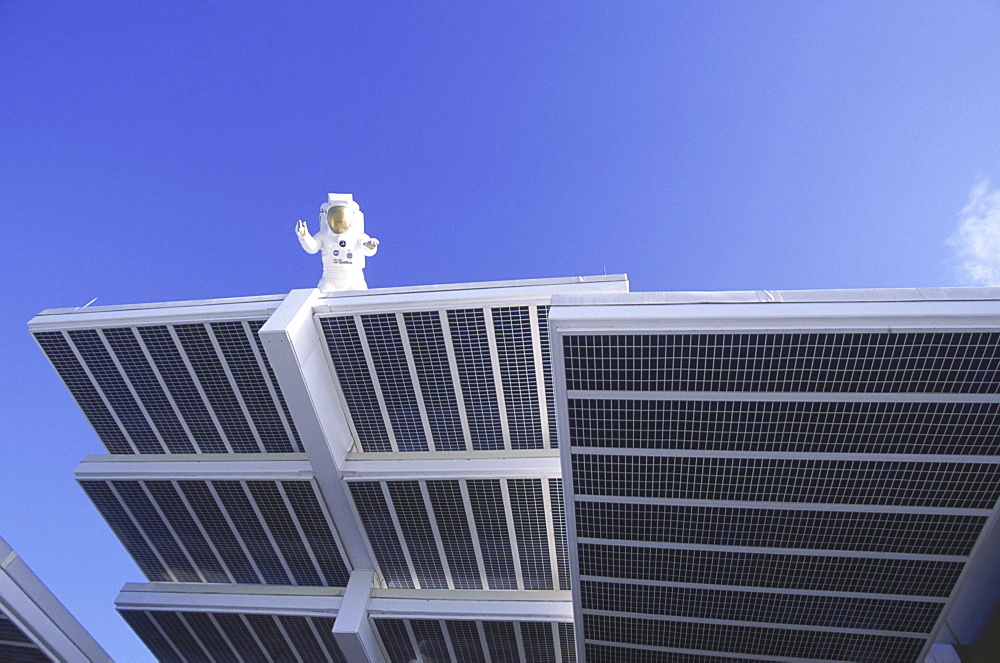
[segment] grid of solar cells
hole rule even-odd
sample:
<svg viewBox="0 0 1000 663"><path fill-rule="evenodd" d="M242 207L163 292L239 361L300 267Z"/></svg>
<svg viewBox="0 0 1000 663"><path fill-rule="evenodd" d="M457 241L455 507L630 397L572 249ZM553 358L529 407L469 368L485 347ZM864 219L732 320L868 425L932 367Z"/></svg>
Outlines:
<svg viewBox="0 0 1000 663"><path fill-rule="evenodd" d="M893 333L839 332L829 333L641 334L571 335L563 336L567 389L599 391L687 391L851 393L998 393L1000 389L1000 332L907 332Z"/></svg>
<svg viewBox="0 0 1000 663"><path fill-rule="evenodd" d="M388 416L400 451L428 451L428 445L396 318L393 313L360 315L370 351L373 365L384 399Z"/></svg>
<svg viewBox="0 0 1000 663"><path fill-rule="evenodd" d="M584 632L588 641L615 641L631 644L693 650L728 652L766 656L806 659L830 659L863 663L914 663L927 642L925 638L758 627L595 615L584 615Z"/></svg>
<svg viewBox="0 0 1000 663"><path fill-rule="evenodd" d="M501 307L491 309L496 346L512 449L539 449L543 447L540 412L529 310L527 306Z"/></svg>
<svg viewBox="0 0 1000 663"><path fill-rule="evenodd" d="M382 575L389 588L411 588L415 586L387 503L384 496L380 483L375 480L349 483L354 503Z"/></svg>
<svg viewBox="0 0 1000 663"><path fill-rule="evenodd" d="M489 589L519 589L511 545L510 533L508 529L500 480L467 480L468 492L477 532Z"/></svg>
<svg viewBox="0 0 1000 663"><path fill-rule="evenodd" d="M551 511L554 532L560 589L566 590L571 587L569 563L568 558L568 547L566 525L566 514L564 504L562 478L549 478L547 482L550 495Z"/></svg>
<svg viewBox="0 0 1000 663"><path fill-rule="evenodd" d="M969 554L986 520L986 516L963 516L931 514L792 510L749 508L727 508L665 504L641 504L580 501L576 505L577 535L581 538L708 546L741 546L783 549L859 551L885 553L964 556Z"/></svg>
<svg viewBox="0 0 1000 663"><path fill-rule="evenodd" d="M182 354L166 326L151 326L136 328L141 342L152 358L157 371L178 408L199 449L204 453L224 453L228 452L219 430L205 400L201 396L194 379L187 367Z"/></svg>
<svg viewBox="0 0 1000 663"><path fill-rule="evenodd" d="M310 662L347 663L332 634L334 618L308 616L251 614L120 610L121 615L160 661L192 662L210 660L224 662L241 660L248 663L298 660Z"/></svg>
<svg viewBox="0 0 1000 663"><path fill-rule="evenodd" d="M606 644L586 643L585 648L587 663L621 663L625 661L632 663L760 663L760 659L735 658L730 656L716 656L712 655L661 651L657 650L632 647L615 646Z"/></svg>
<svg viewBox="0 0 1000 663"><path fill-rule="evenodd" d="M325 586L346 586L348 573L328 518L324 515L313 485L307 481L179 481L81 481L83 487L150 580L170 581Z"/></svg>
<svg viewBox="0 0 1000 663"><path fill-rule="evenodd" d="M854 557L837 557L820 555L734 552L707 550L673 549L582 543L578 547L581 578L611 578L729 586L887 594L922 597L945 598L949 596L964 566L963 562L949 561Z"/></svg>
<svg viewBox="0 0 1000 663"><path fill-rule="evenodd" d="M163 454L164 450L157 437L113 361L96 330L73 330L68 332L69 337L104 397L139 453L148 454Z"/></svg>
<svg viewBox="0 0 1000 663"><path fill-rule="evenodd" d="M458 481L444 480L426 481L426 487L454 585L455 589L484 589L479 569L460 486Z"/></svg>
<svg viewBox="0 0 1000 663"><path fill-rule="evenodd" d="M428 420L436 451L456 451L465 450L466 446L440 318L438 311L403 312L404 322Z"/></svg>
<svg viewBox="0 0 1000 663"><path fill-rule="evenodd" d="M386 483L408 551L421 588L448 589L448 584L420 487L418 481L394 481Z"/></svg>
<svg viewBox="0 0 1000 663"><path fill-rule="evenodd" d="M173 579L120 502L108 483L101 481L81 481L80 484L146 577L152 581L169 581Z"/></svg>
<svg viewBox="0 0 1000 663"><path fill-rule="evenodd" d="M0 609L0 661L22 662L27 663L42 662L47 663L52 660Z"/></svg>
<svg viewBox="0 0 1000 663"><path fill-rule="evenodd" d="M752 622L919 633L930 633L946 603L939 601L898 600L860 597L776 593L772 592L592 581L581 581L580 592L583 610L654 615L672 615L679 618Z"/></svg>
<svg viewBox="0 0 1000 663"><path fill-rule="evenodd" d="M456 663L477 663L489 660L495 663L548 663L560 660L564 663L576 663L572 624L534 621L499 621L400 619L376 617L372 620L391 663L412 663L418 656L428 663L452 661Z"/></svg>
<svg viewBox="0 0 1000 663"><path fill-rule="evenodd" d="M1000 465L989 463L835 460L767 458L697 457L575 454L573 460L576 494L629 498L648 498L678 500L709 500L959 508L964 509L991 509L1000 497Z"/></svg>
<svg viewBox="0 0 1000 663"><path fill-rule="evenodd" d="M568 589L568 576L564 517L562 513L547 513L542 490L547 490L561 502L561 485L545 487L541 479L385 481L390 498L386 501L379 482L349 482L374 554L389 586L419 586L424 588L487 589L519 589L517 569L521 571L523 589L554 589L548 519L552 519L561 589ZM390 510L394 510L402 537L398 538ZM505 502L502 483L506 483L510 506ZM408 557L416 574L414 579L407 563ZM462 487L469 496L467 510Z"/></svg>
<svg viewBox="0 0 1000 663"><path fill-rule="evenodd" d="M142 349L133 328L109 328L101 331L138 398L158 435L166 446L169 453L195 453L195 449L189 436Z"/></svg>
<svg viewBox="0 0 1000 663"><path fill-rule="evenodd" d="M258 360L256 349L248 334L249 330L242 321L214 322L210 326L245 406L265 451L270 452L291 452L296 451L268 384L266 374L262 368L263 357Z"/></svg>
<svg viewBox="0 0 1000 663"><path fill-rule="evenodd" d="M542 359L546 405L550 438L550 447L558 448L556 406L555 402L550 344L548 325L549 306L545 305L536 306L538 320L539 334L539 340Z"/></svg>
<svg viewBox="0 0 1000 663"><path fill-rule="evenodd" d="M278 401L278 405L290 430L295 451L304 452L298 433L277 379L271 366L258 332L267 320L250 320L246 322L250 331L250 336L256 345L258 353L263 362L268 380L273 389Z"/></svg>
<svg viewBox="0 0 1000 663"><path fill-rule="evenodd" d="M364 352L353 316L320 317L320 322L350 416L363 451L384 452L392 450Z"/></svg>
<svg viewBox="0 0 1000 663"><path fill-rule="evenodd" d="M219 424L228 439L233 451L237 453L254 453L262 451L257 441L257 434L244 414L242 406L221 362L213 346L208 330L202 324L184 324L173 327L181 346L189 361Z"/></svg>
<svg viewBox="0 0 1000 663"><path fill-rule="evenodd" d="M68 342L61 332L35 332L34 337L65 384L109 453L116 454L135 454L135 450L117 423L90 379L74 354Z"/></svg>
<svg viewBox="0 0 1000 663"><path fill-rule="evenodd" d="M497 397L485 323L485 315L482 309L457 309L447 311L450 332L474 450L496 450L504 448Z"/></svg>
<svg viewBox="0 0 1000 663"><path fill-rule="evenodd" d="M826 452L830 453L1000 455L1000 404L976 402L800 402L609 399L568 399L569 429L573 446L630 449L696 450L760 452Z"/></svg>
<svg viewBox="0 0 1000 663"><path fill-rule="evenodd" d="M508 479L507 482L524 586L526 590L554 589L546 522L546 515L543 500L541 480L533 479Z"/></svg>

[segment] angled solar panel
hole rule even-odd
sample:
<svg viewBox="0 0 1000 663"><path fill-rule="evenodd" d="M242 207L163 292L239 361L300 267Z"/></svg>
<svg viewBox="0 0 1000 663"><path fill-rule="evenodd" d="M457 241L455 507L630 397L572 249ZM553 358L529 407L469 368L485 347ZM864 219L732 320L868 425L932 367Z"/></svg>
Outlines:
<svg viewBox="0 0 1000 663"><path fill-rule="evenodd" d="M1000 498L1000 407L992 395L1000 390L1000 334L984 330L674 333L665 321L660 332L645 311L643 333L605 331L557 333L565 382L565 438L573 499L570 509L580 649L590 661L672 661L790 660L916 663L929 646Z"/></svg>

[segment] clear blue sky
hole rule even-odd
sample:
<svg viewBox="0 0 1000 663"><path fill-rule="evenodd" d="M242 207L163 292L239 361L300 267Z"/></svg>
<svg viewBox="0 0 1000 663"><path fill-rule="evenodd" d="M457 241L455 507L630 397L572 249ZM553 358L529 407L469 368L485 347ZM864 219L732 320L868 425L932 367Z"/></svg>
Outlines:
<svg viewBox="0 0 1000 663"><path fill-rule="evenodd" d="M315 226L326 192L352 192L366 214L367 230L383 242L366 275L371 287L626 272L635 291L935 286L997 281L1000 241L1000 3L983 1L659 2L497 3L294 3L0 2L0 217L4 230L0 275L4 287L2 388L4 433L0 449L0 532L113 656L122 661L151 660L112 607L121 584L143 578L72 478L77 462L103 449L25 329L26 320L43 308L176 300L279 293L317 283L320 259L301 252L292 228L299 217ZM964 273L961 254L987 251Z"/></svg>

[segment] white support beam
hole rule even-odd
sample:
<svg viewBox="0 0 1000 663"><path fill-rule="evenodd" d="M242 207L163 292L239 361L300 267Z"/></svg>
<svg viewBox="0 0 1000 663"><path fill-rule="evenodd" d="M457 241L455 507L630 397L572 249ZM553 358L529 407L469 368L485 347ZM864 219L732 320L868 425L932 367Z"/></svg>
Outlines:
<svg viewBox="0 0 1000 663"><path fill-rule="evenodd" d="M368 618L368 608L375 580L375 572L370 570L352 571L333 629L333 634L348 661L362 663L384 663L384 658L375 633Z"/></svg>
<svg viewBox="0 0 1000 663"><path fill-rule="evenodd" d="M374 458L375 454L351 454L343 469L343 475L346 480L401 480L521 478L552 478L562 476L558 450L535 450L530 452L438 452L432 457L417 452L396 454L379 454Z"/></svg>
<svg viewBox="0 0 1000 663"><path fill-rule="evenodd" d="M45 652L53 659L73 663L112 663L112 659L57 599L4 540L0 538L0 608Z"/></svg>
<svg viewBox="0 0 1000 663"><path fill-rule="evenodd" d="M320 617L335 617L341 609L344 599L344 590L340 588L303 586L245 585L230 585L187 583L128 583L123 587L115 601L118 610L146 610L215 613L260 614Z"/></svg>
<svg viewBox="0 0 1000 663"><path fill-rule="evenodd" d="M313 320L313 308L320 296L318 290L293 290L259 331L266 354L281 388L338 535L344 547L351 569L375 569L374 563L366 545L364 536L357 523L345 483L341 478L340 469L354 444L354 438L328 359L328 350Z"/></svg>
<svg viewBox="0 0 1000 663"><path fill-rule="evenodd" d="M375 588L372 593L368 608L370 614L378 617L406 619L488 620L521 621L547 621L572 622L573 612L570 592L549 590L443 590L381 589Z"/></svg>
<svg viewBox="0 0 1000 663"><path fill-rule="evenodd" d="M129 455L88 455L75 470L76 480L238 480L242 479L259 480L308 480L313 478L313 472L305 454L234 454L230 455L174 454L156 456L154 460L139 460Z"/></svg>

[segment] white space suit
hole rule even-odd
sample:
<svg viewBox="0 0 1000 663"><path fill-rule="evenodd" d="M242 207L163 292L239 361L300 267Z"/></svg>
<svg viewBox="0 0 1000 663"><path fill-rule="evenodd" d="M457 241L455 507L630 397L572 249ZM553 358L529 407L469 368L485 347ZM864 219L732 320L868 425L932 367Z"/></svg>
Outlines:
<svg viewBox="0 0 1000 663"><path fill-rule="evenodd" d="M364 233L364 216L350 194L329 194L329 200L321 208L319 217L320 221L320 231L314 235L310 236L301 221L299 226L303 231L298 232L298 238L304 250L311 254L322 251L323 275L317 287L323 292L350 290L364 290L368 288L363 273L366 257L374 255L377 250L378 241ZM349 225L345 231L338 233L332 229L330 217L331 211L337 208L346 208L345 217Z"/></svg>

